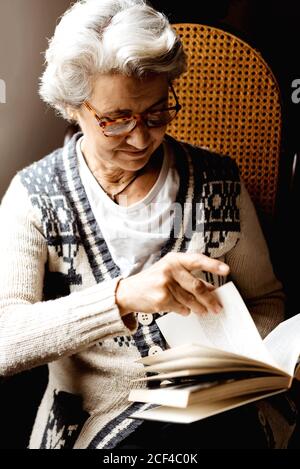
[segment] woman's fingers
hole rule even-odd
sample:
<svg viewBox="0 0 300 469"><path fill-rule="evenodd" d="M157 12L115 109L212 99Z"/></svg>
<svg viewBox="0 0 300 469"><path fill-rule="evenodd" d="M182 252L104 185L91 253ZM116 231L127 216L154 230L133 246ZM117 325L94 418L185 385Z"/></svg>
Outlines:
<svg viewBox="0 0 300 469"><path fill-rule="evenodd" d="M220 275L228 275L229 271L229 266L222 262L211 258L203 254L199 253L175 253L176 259L183 267L189 271L200 269L202 270Z"/></svg>
<svg viewBox="0 0 300 469"><path fill-rule="evenodd" d="M120 310L122 316L128 314L133 311L138 311L152 314L161 311L175 311L181 314L187 314L192 310L199 313L206 311L220 312L222 308L214 294L214 287L193 275L193 271L197 272L197 270L206 271L220 275L226 275L229 271L229 267L224 263L201 254L175 253L170 253L152 266L144 271L124 279L121 279L116 290L116 302Z"/></svg>
<svg viewBox="0 0 300 469"><path fill-rule="evenodd" d="M193 275L184 268L174 269L173 274L174 280L179 284L182 289L188 292L192 295L199 306L200 312L203 306L206 310L211 311L218 313L222 311L222 306L217 299L213 292L214 288L206 282L193 276ZM196 313L198 310L195 309Z"/></svg>
<svg viewBox="0 0 300 469"><path fill-rule="evenodd" d="M175 312L185 316L189 315L191 311L189 307L182 301L180 300L182 299L180 295L177 295L177 293L173 287L169 289L169 306L168 311L171 312Z"/></svg>
<svg viewBox="0 0 300 469"><path fill-rule="evenodd" d="M216 287L208 282L204 281L206 280L201 279L201 280L204 284L206 286L207 290L211 292L215 290L216 288Z"/></svg>
<svg viewBox="0 0 300 469"><path fill-rule="evenodd" d="M173 296L177 301L180 304L185 306L188 312L192 311L200 314L207 313L207 310L204 305L200 304L192 294L181 288L179 284L175 283L173 285L169 287L170 290Z"/></svg>

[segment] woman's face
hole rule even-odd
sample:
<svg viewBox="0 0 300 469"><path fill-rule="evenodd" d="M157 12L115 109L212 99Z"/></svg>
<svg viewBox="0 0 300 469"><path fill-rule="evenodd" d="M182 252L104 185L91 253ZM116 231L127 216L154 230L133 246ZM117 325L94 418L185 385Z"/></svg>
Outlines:
<svg viewBox="0 0 300 469"><path fill-rule="evenodd" d="M83 149L88 163L89 154L93 155L93 159L105 163L112 168L133 171L137 171L146 165L154 151L158 148L162 141L166 130L166 126L155 128L148 128L144 122L138 122L136 126L128 135L108 137L103 134L102 130L94 116L86 107L82 106L78 118L84 137ZM103 75L98 77L94 87L94 91L89 101L99 116L114 119L129 113L133 114L162 109L167 107L168 95L168 83L166 74L160 74L141 80L121 75Z"/></svg>

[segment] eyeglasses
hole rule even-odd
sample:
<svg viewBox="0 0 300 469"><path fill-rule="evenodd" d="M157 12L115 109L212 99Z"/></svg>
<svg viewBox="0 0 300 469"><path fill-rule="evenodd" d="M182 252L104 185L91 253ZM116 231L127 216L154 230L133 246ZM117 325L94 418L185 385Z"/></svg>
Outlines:
<svg viewBox="0 0 300 469"><path fill-rule="evenodd" d="M111 119L105 116L101 117L97 114L96 110L86 101L83 103L88 110L92 112L104 134L107 137L124 136L129 134L136 126L138 122L142 122L149 128L153 128L165 126L174 119L181 108L173 86L169 85L175 101L175 106L170 107L163 109L144 112L126 116L115 119Z"/></svg>

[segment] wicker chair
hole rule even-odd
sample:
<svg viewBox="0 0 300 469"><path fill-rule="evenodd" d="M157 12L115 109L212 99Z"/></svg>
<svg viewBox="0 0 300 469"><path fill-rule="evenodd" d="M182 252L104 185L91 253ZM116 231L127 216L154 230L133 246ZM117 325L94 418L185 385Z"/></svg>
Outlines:
<svg viewBox="0 0 300 469"><path fill-rule="evenodd" d="M261 215L271 220L274 215L278 185L282 119L279 87L271 70L258 52L242 40L229 33L211 26L183 23L172 25L181 38L188 57L188 71L174 84L179 100L183 107L177 117L169 126L168 133L178 139L207 148L222 155L229 155L236 160L243 179L253 200Z"/></svg>
<svg viewBox="0 0 300 469"><path fill-rule="evenodd" d="M248 44L234 35L211 26L196 24L183 23L173 25L184 45L188 58L188 71L173 84L183 109L168 127L168 133L178 139L208 148L222 155L229 155L236 160L242 177L256 207L269 248L275 272L283 283L287 299L287 315L291 316L299 310L298 291L298 277L292 274L286 243L289 235L296 232L296 214L298 209L300 172L300 150L298 154L298 164L291 165L292 159L286 148L282 152L282 110L279 86L270 68L259 53Z"/></svg>

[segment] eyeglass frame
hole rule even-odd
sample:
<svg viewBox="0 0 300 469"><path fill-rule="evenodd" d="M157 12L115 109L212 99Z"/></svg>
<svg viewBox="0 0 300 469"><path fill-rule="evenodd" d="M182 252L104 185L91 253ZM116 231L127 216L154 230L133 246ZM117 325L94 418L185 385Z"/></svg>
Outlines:
<svg viewBox="0 0 300 469"><path fill-rule="evenodd" d="M130 117L132 120L136 120L134 127L130 131L117 135L105 135L105 127L108 127L113 124L119 120L124 119L124 117L122 117L108 121L103 122L103 119L108 117L104 116L100 117L97 112L93 107L88 101L84 101L83 104L94 116L105 137L119 137L123 136L128 135L134 130L139 122L143 121L148 128L158 128L168 124L176 117L178 113L182 108L174 89L173 85L169 82L169 86L175 100L175 106L170 107L161 109L156 111L152 111L152 113L156 112L169 111L174 110L177 112L168 123L155 126L147 126L147 119L143 118L143 116L151 113L150 111L145 111L141 113L132 114Z"/></svg>

